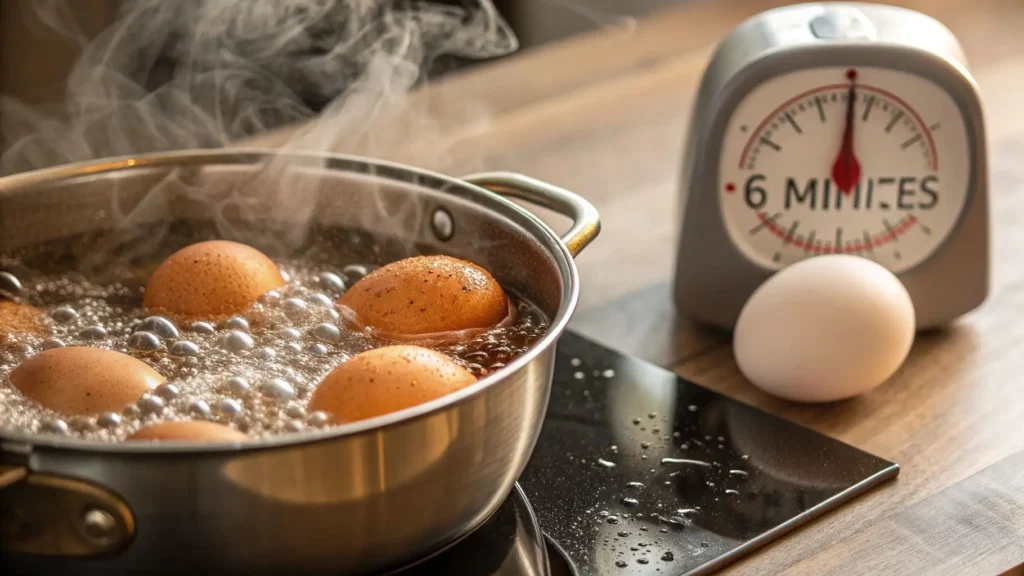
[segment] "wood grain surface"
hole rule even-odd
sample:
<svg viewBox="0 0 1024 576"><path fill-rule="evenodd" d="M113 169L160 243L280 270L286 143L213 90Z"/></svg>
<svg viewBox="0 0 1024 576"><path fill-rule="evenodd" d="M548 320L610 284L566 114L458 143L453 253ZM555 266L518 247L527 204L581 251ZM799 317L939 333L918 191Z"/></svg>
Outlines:
<svg viewBox="0 0 1024 576"><path fill-rule="evenodd" d="M365 142L336 142L338 150L368 152L456 174L485 169L515 170L573 190L595 203L603 217L603 234L578 259L583 290L572 328L592 339L665 366L704 385L901 464L900 478L791 534L724 571L731 575L790 574L1001 574L1024 562L1024 292L1024 227L1017 220L1024 212L1024 105L1020 95L1024 74L1024 4L1018 0L894 0L890 2L930 14L949 26L961 40L984 99L991 159L994 270L992 295L983 307L945 330L920 334L908 361L891 381L862 398L823 406L804 406L776 400L751 386L736 369L727 333L702 327L676 314L671 300L683 138L697 85L713 45L746 17L785 2L715 0L671 10L630 25L611 28L524 53L456 76L412 96L412 108L431 115L429 154L420 139L393 138L384 147L367 148ZM293 134L270 135L265 143L282 144ZM553 226L566 226L557 216L543 215Z"/></svg>

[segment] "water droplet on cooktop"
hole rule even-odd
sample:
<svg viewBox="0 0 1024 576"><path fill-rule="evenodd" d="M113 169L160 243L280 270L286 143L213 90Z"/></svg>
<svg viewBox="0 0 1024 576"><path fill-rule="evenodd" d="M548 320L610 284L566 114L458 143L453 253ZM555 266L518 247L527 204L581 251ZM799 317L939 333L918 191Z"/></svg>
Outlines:
<svg viewBox="0 0 1024 576"><path fill-rule="evenodd" d="M616 534L620 537L624 537L622 538L629 537L630 533L625 531L621 531Z"/></svg>
<svg viewBox="0 0 1024 576"><path fill-rule="evenodd" d="M651 419L653 419L657 417L657 413L656 412L652 412L648 414L648 418Z"/></svg>
<svg viewBox="0 0 1024 576"><path fill-rule="evenodd" d="M749 476L748 472L744 471L745 470L731 469L733 470L729 470L729 474L738 477L742 478L746 478Z"/></svg>
<svg viewBox="0 0 1024 576"><path fill-rule="evenodd" d="M617 516L608 516L606 520L608 524L617 524L619 520Z"/></svg>
<svg viewBox="0 0 1024 576"><path fill-rule="evenodd" d="M585 376L583 372L579 371L578 371L574 373L574 378L577 380L583 380Z"/></svg>
<svg viewBox="0 0 1024 576"><path fill-rule="evenodd" d="M699 408L695 405L690 405L686 408L691 412L696 412L698 409Z"/></svg>
<svg viewBox="0 0 1024 576"><path fill-rule="evenodd" d="M705 548L709 547L711 545L707 542L701 542L700 545Z"/></svg>
<svg viewBox="0 0 1024 576"><path fill-rule="evenodd" d="M633 424L635 425L639 425L641 421L641 419L639 418L634 418L633 420Z"/></svg>
<svg viewBox="0 0 1024 576"><path fill-rule="evenodd" d="M674 560L674 556L672 552L671 551L667 551L661 556L661 560L666 561L672 561Z"/></svg>
<svg viewBox="0 0 1024 576"><path fill-rule="evenodd" d="M615 371L611 369L607 369L602 372L602 376L608 379L612 379L615 375Z"/></svg>
<svg viewBox="0 0 1024 576"><path fill-rule="evenodd" d="M698 510L690 508L685 509L677 509L675 513L678 515L685 517L690 517L696 514Z"/></svg>
<svg viewBox="0 0 1024 576"><path fill-rule="evenodd" d="M644 565L648 564L649 560L646 558L645 558L642 557L637 559L637 563L640 564Z"/></svg>
<svg viewBox="0 0 1024 576"><path fill-rule="evenodd" d="M725 492L725 494L730 495L738 495L739 493L738 491L731 489L726 489Z"/></svg>
<svg viewBox="0 0 1024 576"><path fill-rule="evenodd" d="M601 466L608 469L613 468L617 465L613 462L600 458L598 458L597 463Z"/></svg>
<svg viewBox="0 0 1024 576"><path fill-rule="evenodd" d="M616 567L623 568L628 566L627 562L623 560L617 560L615 563Z"/></svg>
<svg viewBox="0 0 1024 576"><path fill-rule="evenodd" d="M627 488L631 488L642 489L644 486L644 484L640 482L631 482L627 483Z"/></svg>
<svg viewBox="0 0 1024 576"><path fill-rule="evenodd" d="M703 461L690 459L670 458L661 458L661 465L686 465L710 468L710 464Z"/></svg>
<svg viewBox="0 0 1024 576"><path fill-rule="evenodd" d="M581 366L582 362L579 358L572 358L570 361L570 365L574 367L578 367Z"/></svg>
<svg viewBox="0 0 1024 576"><path fill-rule="evenodd" d="M646 442L642 442L641 444L641 448L643 449L647 449L650 447L650 443Z"/></svg>
<svg viewBox="0 0 1024 576"><path fill-rule="evenodd" d="M639 504L638 500L634 498L626 497L622 498L621 502L624 506L631 507L638 506Z"/></svg>
<svg viewBox="0 0 1024 576"><path fill-rule="evenodd" d="M599 512L598 511L598 515L602 517L606 517L609 516L609 512L607 510L603 510Z"/></svg>

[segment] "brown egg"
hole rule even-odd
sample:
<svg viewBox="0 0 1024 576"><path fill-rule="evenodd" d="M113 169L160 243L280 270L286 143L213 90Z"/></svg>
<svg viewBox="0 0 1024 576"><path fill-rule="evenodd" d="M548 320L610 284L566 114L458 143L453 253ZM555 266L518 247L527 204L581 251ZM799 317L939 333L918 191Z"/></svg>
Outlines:
<svg viewBox="0 0 1024 576"><path fill-rule="evenodd" d="M350 288L340 300L340 304L354 311L359 321L384 335L418 335L472 329L484 329L493 327L509 316L510 309L507 297L498 283L486 270L472 263L447 256L422 256L400 260L376 270Z"/></svg>
<svg viewBox="0 0 1024 576"><path fill-rule="evenodd" d="M201 421L170 421L143 427L127 438L129 440L161 440L203 442L225 442L246 440L248 436L223 424Z"/></svg>
<svg viewBox="0 0 1024 576"><path fill-rule="evenodd" d="M476 382L476 377L442 353L418 346L400 345L379 348L360 353L336 368L324 378L312 395L309 405L309 411L321 410L333 415L338 422L351 422L389 413L427 402L458 390Z"/></svg>
<svg viewBox="0 0 1024 576"><path fill-rule="evenodd" d="M234 242L217 240L202 242L188 246L176 252L163 261L150 278L144 296L144 305L149 309L180 317L211 319L241 313L265 293L281 286L285 283L280 271L268 257L252 247Z"/></svg>
<svg viewBox="0 0 1024 576"><path fill-rule="evenodd" d="M164 382L164 378L144 362L122 353L92 347L68 347L45 350L25 360L10 373L10 381L23 395L52 410L68 415L92 415L110 411L118 411L135 402L146 392Z"/></svg>
<svg viewBox="0 0 1024 576"><path fill-rule="evenodd" d="M40 310L32 306L7 300L0 300L0 344L17 340L19 336L26 335L43 336L48 332L42 320L42 314Z"/></svg>

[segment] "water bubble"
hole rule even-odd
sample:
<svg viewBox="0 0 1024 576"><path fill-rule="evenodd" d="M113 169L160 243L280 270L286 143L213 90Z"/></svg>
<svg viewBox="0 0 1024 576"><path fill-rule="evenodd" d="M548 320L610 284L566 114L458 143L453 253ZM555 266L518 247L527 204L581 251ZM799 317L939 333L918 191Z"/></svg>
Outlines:
<svg viewBox="0 0 1024 576"><path fill-rule="evenodd" d="M87 432L95 430L97 428L96 421L92 418L85 416L75 416L68 421L68 424L71 429L81 432Z"/></svg>
<svg viewBox="0 0 1024 576"><path fill-rule="evenodd" d="M221 388L233 396L244 397L248 395L251 391L251 387L248 381L241 377L228 377L222 384Z"/></svg>
<svg viewBox="0 0 1024 576"><path fill-rule="evenodd" d="M578 358L572 358L570 361L570 365L574 367L578 367L582 365L582 361Z"/></svg>
<svg viewBox="0 0 1024 576"><path fill-rule="evenodd" d="M275 360L277 356L277 351L272 348L268 347L262 347L256 351L256 356L261 359L269 361Z"/></svg>
<svg viewBox="0 0 1024 576"><path fill-rule="evenodd" d="M306 419L306 413L305 409L301 406L297 404L292 403L287 406L285 413L288 417L298 419Z"/></svg>
<svg viewBox="0 0 1024 576"><path fill-rule="evenodd" d="M281 379L270 379L260 384L260 393L265 397L269 399L281 401L291 399L295 397L295 391L291 384Z"/></svg>
<svg viewBox="0 0 1024 576"><path fill-rule="evenodd" d="M252 348L254 344L252 337L246 333L236 330L232 330L222 335L218 340L219 345L224 349L233 352L238 352Z"/></svg>
<svg viewBox="0 0 1024 576"><path fill-rule="evenodd" d="M112 412L107 412L100 415L97 419L97 424L101 427L109 429L119 427L123 421L119 414Z"/></svg>
<svg viewBox="0 0 1024 576"><path fill-rule="evenodd" d="M612 524L616 524L619 522L619 518L616 516L608 516L606 520L607 523Z"/></svg>
<svg viewBox="0 0 1024 576"><path fill-rule="evenodd" d="M23 288L21 282L11 273L0 271L0 289L9 293L14 294L21 292Z"/></svg>
<svg viewBox="0 0 1024 576"><path fill-rule="evenodd" d="M94 325L81 330L78 334L79 338L90 340L98 340L108 338L108 331L102 326L98 325Z"/></svg>
<svg viewBox="0 0 1024 576"><path fill-rule="evenodd" d="M159 415L165 410L165 401L160 397L151 393L147 393L142 395L137 404L141 412L148 415Z"/></svg>
<svg viewBox="0 0 1024 576"><path fill-rule="evenodd" d="M322 427L328 424L330 420L330 416L326 412L320 411L315 411L309 415L307 419L307 423L311 426L318 427Z"/></svg>
<svg viewBox="0 0 1024 576"><path fill-rule="evenodd" d="M230 330L236 330L244 332L250 332L250 327L249 323L246 319L239 316L233 316L224 322L223 327Z"/></svg>
<svg viewBox="0 0 1024 576"><path fill-rule="evenodd" d="M211 335L215 333L216 331L215 327L210 323L201 321L196 321L198 322L194 322L188 326L188 331L200 334Z"/></svg>
<svg viewBox="0 0 1024 576"><path fill-rule="evenodd" d="M61 306L53 310L50 315L54 321L62 324L74 321L78 316L78 312L72 308L67 306Z"/></svg>
<svg viewBox="0 0 1024 576"><path fill-rule="evenodd" d="M301 420L293 419L286 422L284 426L284 430L290 432L298 432L302 431L305 427L304 423Z"/></svg>
<svg viewBox="0 0 1024 576"><path fill-rule="evenodd" d="M122 410L122 414L125 418L129 418L133 419L137 418L141 415L141 411L137 404L132 404L127 406Z"/></svg>
<svg viewBox="0 0 1024 576"><path fill-rule="evenodd" d="M307 298L310 303L315 306L328 309L332 309L334 306L334 302L326 295L317 293L311 295Z"/></svg>
<svg viewBox="0 0 1024 576"><path fill-rule="evenodd" d="M282 340L296 340L301 339L302 335L300 331L294 328L284 328L276 333L277 337Z"/></svg>
<svg viewBox="0 0 1024 576"><path fill-rule="evenodd" d="M308 304L303 300L296 298L289 298L283 302L283 309L286 315L292 318L296 318L305 314L308 309Z"/></svg>
<svg viewBox="0 0 1024 576"><path fill-rule="evenodd" d="M295 354L302 354L302 349L301 345L295 342L288 342L283 346L286 351ZM297 361L301 362L301 359L296 358L292 361Z"/></svg>
<svg viewBox="0 0 1024 576"><path fill-rule="evenodd" d="M139 330L150 332L162 338L173 339L179 337L179 332L173 323L169 320L160 316L151 316L144 319L136 328L137 332Z"/></svg>
<svg viewBox="0 0 1024 576"><path fill-rule="evenodd" d="M172 400L180 395L180 391L176 385L169 383L165 383L156 387L154 391L156 394L165 400Z"/></svg>
<svg viewBox="0 0 1024 576"><path fill-rule="evenodd" d="M342 273L348 281L349 284L354 284L370 273L367 267L362 265L354 264L343 267Z"/></svg>
<svg viewBox="0 0 1024 576"><path fill-rule="evenodd" d="M187 405L186 409L189 415L201 419L209 419L212 415L210 406L207 402L201 399L192 399Z"/></svg>
<svg viewBox="0 0 1024 576"><path fill-rule="evenodd" d="M317 276L317 280L320 287L325 290L332 293L339 294L344 291L346 287L343 278L332 272L322 272Z"/></svg>
<svg viewBox="0 0 1024 576"><path fill-rule="evenodd" d="M39 432L62 435L67 435L69 432L69 427L67 423L60 419L48 419L40 422Z"/></svg>
<svg viewBox="0 0 1024 576"><path fill-rule="evenodd" d="M338 343L341 339L341 333L338 327L329 323L323 323L318 325L313 329L313 333L316 338L324 342L333 343Z"/></svg>
<svg viewBox="0 0 1024 576"><path fill-rule="evenodd" d="M200 349L197 344L186 340L182 340L174 343L169 351L171 355L182 357L196 357L200 355Z"/></svg>
<svg viewBox="0 0 1024 576"><path fill-rule="evenodd" d="M231 418L238 415L242 412L242 407L237 400L229 398L221 398L215 402L213 409L216 413L226 418Z"/></svg>
<svg viewBox="0 0 1024 576"><path fill-rule="evenodd" d="M597 458L597 463L601 466L608 469L613 468L617 465L613 462L601 458Z"/></svg>
<svg viewBox="0 0 1024 576"><path fill-rule="evenodd" d="M312 354L317 356L321 356L325 355L329 353L329 349L323 344L319 343L316 343L308 347L308 351Z"/></svg>
<svg viewBox="0 0 1024 576"><path fill-rule="evenodd" d="M281 293L275 290L271 290L263 294L257 299L259 303L268 304L274 304L278 302L282 298Z"/></svg>
<svg viewBox="0 0 1024 576"><path fill-rule="evenodd" d="M159 349L162 345L159 337L152 333L147 331L138 331L131 335L128 339L127 343L130 348L140 351L151 351Z"/></svg>
<svg viewBox="0 0 1024 576"><path fill-rule="evenodd" d="M574 373L574 378L577 380L582 380L585 378L585 374L581 371L578 371Z"/></svg>
<svg viewBox="0 0 1024 576"><path fill-rule="evenodd" d="M602 376L607 379L612 379L615 375L615 371L611 369L607 369L602 372Z"/></svg>
<svg viewBox="0 0 1024 576"><path fill-rule="evenodd" d="M625 497L620 500L622 504L627 507L634 507L640 505L637 499L629 497Z"/></svg>
<svg viewBox="0 0 1024 576"><path fill-rule="evenodd" d="M47 350L57 348L61 348L65 347L65 343L59 339L51 338L44 340L41 344L41 350Z"/></svg>

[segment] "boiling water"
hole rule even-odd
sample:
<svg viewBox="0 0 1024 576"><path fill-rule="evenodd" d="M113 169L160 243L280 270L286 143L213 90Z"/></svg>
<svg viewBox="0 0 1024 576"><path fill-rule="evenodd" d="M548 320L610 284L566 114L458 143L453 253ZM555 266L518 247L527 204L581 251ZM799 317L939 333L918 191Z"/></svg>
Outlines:
<svg viewBox="0 0 1024 576"><path fill-rule="evenodd" d="M161 250L154 254L135 234L128 240L84 236L0 257L0 269L12 273L23 285L17 298L45 310L48 337L19 336L16 343L0 348L0 429L64 435L102 441L120 441L143 425L166 420L203 419L228 424L253 436L267 436L332 425L326 413L309 413L305 407L315 386L331 370L358 352L389 344L348 327L335 309L334 302L352 284L376 267L371 263L392 261L398 249L356 232L318 230L297 257L274 258L288 283L279 290L267 294L243 316L230 318L216 325L204 322L177 325L166 318L150 316L140 305L147 276L164 257L184 245L209 238L192 225L161 231ZM9 374L23 359L40 350L64 346L91 346L127 353L147 363L168 379L166 383L119 413L67 419L23 397L9 382ZM540 311L523 300L513 297L519 313L515 324L493 329L468 341L436 348L481 377L498 369L523 352L543 335L549 323Z"/></svg>

